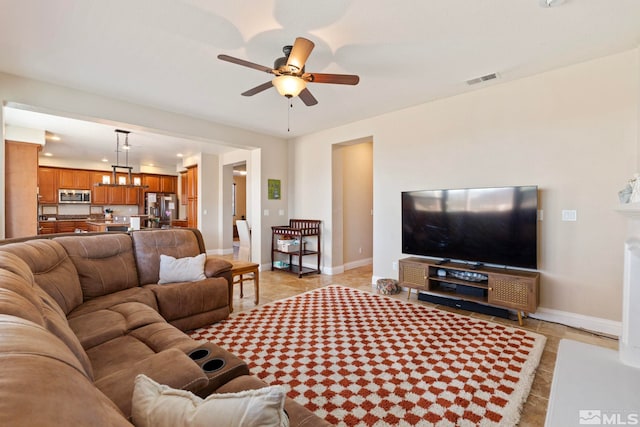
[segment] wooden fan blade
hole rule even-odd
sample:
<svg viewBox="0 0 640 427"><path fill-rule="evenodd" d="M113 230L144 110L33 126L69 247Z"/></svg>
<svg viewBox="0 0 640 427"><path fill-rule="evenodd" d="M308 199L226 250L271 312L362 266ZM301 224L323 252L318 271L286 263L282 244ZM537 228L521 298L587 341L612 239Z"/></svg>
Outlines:
<svg viewBox="0 0 640 427"><path fill-rule="evenodd" d="M253 63L248 61L233 57L226 55L222 54L218 55L218 59L236 64L243 66L261 71L268 73L273 74L273 69L259 64Z"/></svg>
<svg viewBox="0 0 640 427"><path fill-rule="evenodd" d="M316 105L318 103L317 99L311 94L311 92L306 88L302 90L298 96L303 101L305 105L310 106Z"/></svg>
<svg viewBox="0 0 640 427"><path fill-rule="evenodd" d="M313 42L307 39L301 37L297 37L295 41L292 49L289 55L286 65L295 67L298 71L302 70L306 62L306 61L314 47L315 46Z"/></svg>
<svg viewBox="0 0 640 427"><path fill-rule="evenodd" d="M337 74L313 73L306 73L301 77L309 82L318 83L343 84L348 85L357 85L359 82L359 76L355 75Z"/></svg>
<svg viewBox="0 0 640 427"><path fill-rule="evenodd" d="M240 95L247 96L252 96L263 91L268 89L272 87L272 83L273 82L269 81L267 82L262 84L244 92Z"/></svg>

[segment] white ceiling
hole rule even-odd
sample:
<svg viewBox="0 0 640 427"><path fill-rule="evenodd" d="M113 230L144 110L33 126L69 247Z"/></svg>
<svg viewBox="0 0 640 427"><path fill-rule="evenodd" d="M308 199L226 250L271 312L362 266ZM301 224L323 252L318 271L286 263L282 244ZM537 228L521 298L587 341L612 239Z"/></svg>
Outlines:
<svg viewBox="0 0 640 427"><path fill-rule="evenodd" d="M544 9L537 0L334 0L313 2L298 0L240 0L230 1L192 0L0 0L0 71L11 73L280 137L289 138L441 98L473 90L640 46L640 0L558 0L558 6ZM310 84L309 88L320 104L308 108L296 98L288 119L288 103L273 88L249 98L239 94L270 79L270 75L216 59L222 53L271 67L285 44L292 44L297 35L310 39L317 45L306 63L306 71L357 74L362 78L357 86ZM112 127L100 130L100 124L82 124L16 111L6 114L7 124L41 128L61 134L69 148L60 151L60 155L106 156L103 146L116 143ZM147 146L156 148L146 161L173 162L177 152L203 149L195 143L153 134L132 135L130 143L138 145L141 158ZM466 81L496 71L500 79L469 87ZM160 153L156 146L173 147Z"/></svg>

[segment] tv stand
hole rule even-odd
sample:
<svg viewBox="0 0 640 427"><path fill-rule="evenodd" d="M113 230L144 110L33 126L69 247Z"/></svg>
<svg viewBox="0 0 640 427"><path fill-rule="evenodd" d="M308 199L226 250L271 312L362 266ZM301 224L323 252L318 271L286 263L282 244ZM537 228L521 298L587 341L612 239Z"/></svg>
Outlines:
<svg viewBox="0 0 640 427"><path fill-rule="evenodd" d="M451 262L451 259L447 258L443 258L445 259L442 259L436 262L437 265L443 265L448 263Z"/></svg>
<svg viewBox="0 0 640 427"><path fill-rule="evenodd" d="M477 262L479 263L473 263L470 268L474 270L477 270L483 267L485 265L482 263Z"/></svg>
<svg viewBox="0 0 640 427"><path fill-rule="evenodd" d="M539 273L530 271L514 270L507 270L475 265L471 266L467 264L456 262L448 262L444 268L439 261L413 257L399 260L399 285L409 289L408 300L412 289L430 294L474 302L517 311L519 323L523 325L522 316L536 311L539 297Z"/></svg>

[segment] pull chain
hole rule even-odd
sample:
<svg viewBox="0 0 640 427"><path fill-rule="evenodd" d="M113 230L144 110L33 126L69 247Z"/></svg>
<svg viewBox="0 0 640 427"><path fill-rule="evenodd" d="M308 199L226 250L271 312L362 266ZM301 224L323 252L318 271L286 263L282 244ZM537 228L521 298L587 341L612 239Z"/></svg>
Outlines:
<svg viewBox="0 0 640 427"><path fill-rule="evenodd" d="M293 105L291 99L292 98L287 98L288 107L287 108L287 114L288 112L287 119L288 119L287 126L288 127L287 131L290 132L290 112L293 107Z"/></svg>

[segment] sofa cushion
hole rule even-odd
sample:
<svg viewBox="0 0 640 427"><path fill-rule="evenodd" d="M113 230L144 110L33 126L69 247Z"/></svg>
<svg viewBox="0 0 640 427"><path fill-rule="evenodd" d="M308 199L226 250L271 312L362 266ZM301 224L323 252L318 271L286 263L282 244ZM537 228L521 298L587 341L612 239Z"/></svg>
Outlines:
<svg viewBox="0 0 640 427"><path fill-rule="evenodd" d="M52 333L62 341L76 357L83 367L89 379L94 380L92 365L79 340L70 327L66 318L50 295L40 288L36 286L35 290L41 299L41 310L44 320L44 326Z"/></svg>
<svg viewBox="0 0 640 427"><path fill-rule="evenodd" d="M222 258L214 256L208 256L206 260L205 267L205 275L208 277L217 277L225 275L226 272L230 274L233 264L226 260Z"/></svg>
<svg viewBox="0 0 640 427"><path fill-rule="evenodd" d="M155 352L159 352L171 348L177 348L186 354L199 344L181 331L166 322L161 323L153 323L136 329L129 332L129 336L133 337L144 343L148 347Z"/></svg>
<svg viewBox="0 0 640 427"><path fill-rule="evenodd" d="M82 290L76 269L64 248L57 242L50 240L42 239L0 246L0 251L12 253L19 257L29 268L33 274L33 280L53 298L66 315L82 303Z"/></svg>
<svg viewBox="0 0 640 427"><path fill-rule="evenodd" d="M0 405L0 425L31 426L131 426L113 402L95 387L92 381L85 375L81 366L65 345L45 329L29 321L12 316L0 315Z"/></svg>
<svg viewBox="0 0 640 427"><path fill-rule="evenodd" d="M207 278L207 279L195 282L174 283L159 285L146 285L144 289L149 289L155 293L159 311L166 320L171 321L223 307L228 307L228 292L227 281L222 278Z"/></svg>
<svg viewBox="0 0 640 427"><path fill-rule="evenodd" d="M34 278L33 273L28 265L17 255L11 252L0 252L0 269L8 271L16 275L22 279L28 284L31 285L35 282Z"/></svg>
<svg viewBox="0 0 640 427"><path fill-rule="evenodd" d="M190 282L202 280L206 278L204 271L206 257L205 253L192 257L176 258L168 255L160 254L159 280L157 284L164 284L180 282Z"/></svg>
<svg viewBox="0 0 640 427"><path fill-rule="evenodd" d="M70 236L60 237L53 239L64 247L76 268L82 289L83 300L86 301L98 297L138 286L137 270L132 245L131 238L126 234L108 234L95 236Z"/></svg>
<svg viewBox="0 0 640 427"><path fill-rule="evenodd" d="M188 356L176 349L171 349L153 355L141 361L130 363L128 367L113 374L96 381L96 386L114 401L127 417L131 416L132 399L136 375L142 374L178 389L194 391L205 387L209 381L203 372ZM214 418L209 420L210 425L219 425Z"/></svg>
<svg viewBox="0 0 640 427"><path fill-rule="evenodd" d="M136 302L141 303L150 307L156 311L158 311L156 298L151 290L139 287L136 287L98 297L97 297L85 302L68 314L68 319L91 312L109 308L121 303L128 302Z"/></svg>
<svg viewBox="0 0 640 427"><path fill-rule="evenodd" d="M62 341L76 357L83 368L84 372L89 378L93 379L92 368L87 356L76 337L69 327L66 317L52 297L34 283L29 284L24 278L4 269L0 269L0 313L12 315L28 320L46 328ZM6 261L7 256L15 256L9 253L3 253L0 257Z"/></svg>
<svg viewBox="0 0 640 427"><path fill-rule="evenodd" d="M135 302L125 302L108 308L90 312L69 318L69 325L78 338L84 349L89 349L108 341L122 336L137 328L153 323L164 323L165 321L156 311L146 305Z"/></svg>
<svg viewBox="0 0 640 427"><path fill-rule="evenodd" d="M198 240L194 231L187 229L172 229L168 230L138 231L131 233L136 260L138 267L139 280L142 285L158 283L159 279L160 261L160 255L162 254L171 256L175 258L194 257L203 252L200 247Z"/></svg>
<svg viewBox="0 0 640 427"><path fill-rule="evenodd" d="M62 341L58 339L45 328L33 322L14 316L0 314L0 335L2 338L0 341L0 355L5 355L9 353L26 354L32 353L55 359L62 363L71 367L88 379L83 367Z"/></svg>
<svg viewBox="0 0 640 427"><path fill-rule="evenodd" d="M160 384L144 375L140 375L136 378L133 396L132 416L136 427L171 427L175 426L196 427L209 427L215 419L215 425L221 427L237 427L258 425L268 427L289 427L289 421L283 408L285 397L285 389L281 386L270 386L255 390L248 390L235 393L210 395L206 400L184 390L177 390L165 384Z"/></svg>

